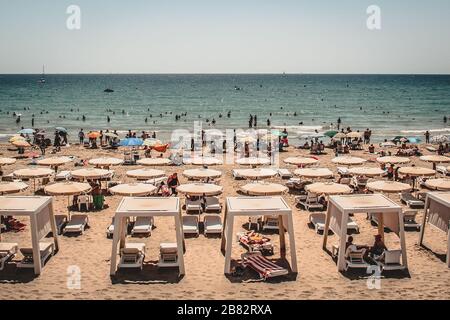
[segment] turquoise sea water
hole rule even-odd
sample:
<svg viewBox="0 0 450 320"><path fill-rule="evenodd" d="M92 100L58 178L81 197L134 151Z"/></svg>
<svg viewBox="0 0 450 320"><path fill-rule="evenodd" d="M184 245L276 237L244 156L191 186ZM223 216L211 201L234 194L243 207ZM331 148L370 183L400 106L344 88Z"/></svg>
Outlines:
<svg viewBox="0 0 450 320"><path fill-rule="evenodd" d="M30 128L33 113L36 128L44 128L50 133L55 126L67 127L73 140L80 127L86 131L103 129L159 131L159 137L167 137L172 129L181 128L192 130L194 121L216 119L216 128L247 128L249 115L258 115L258 128L265 128L267 119L271 119L271 126L288 127L291 136L305 134L314 130L325 131L341 117L343 127L351 126L353 130L371 128L375 139L379 140L397 135L422 136L424 130L431 130L435 134L450 134L450 123L443 123L443 115L450 116L450 75L291 75L46 75L46 84L37 83L41 75L0 75L0 138L6 139L9 134L16 133L21 127ZM16 123L13 112L22 114L20 123ZM175 114L188 113L176 122ZM106 88L114 89L115 93L104 93ZM81 121L84 114L87 121ZM203 126L207 127L209 123L203 122ZM232 116L227 117L228 110Z"/></svg>

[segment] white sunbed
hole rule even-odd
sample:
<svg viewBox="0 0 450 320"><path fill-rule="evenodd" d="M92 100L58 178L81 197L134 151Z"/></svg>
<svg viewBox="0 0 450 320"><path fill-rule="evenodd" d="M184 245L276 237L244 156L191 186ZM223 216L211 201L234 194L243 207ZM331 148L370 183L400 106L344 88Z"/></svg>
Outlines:
<svg viewBox="0 0 450 320"><path fill-rule="evenodd" d="M120 260L118 268L138 268L142 270L145 256L145 243L126 243L124 248L120 252Z"/></svg>
<svg viewBox="0 0 450 320"><path fill-rule="evenodd" d="M279 176L283 179L289 179L293 177L292 173L287 169L278 169L277 171Z"/></svg>
<svg viewBox="0 0 450 320"><path fill-rule="evenodd" d="M197 216L183 216L182 218L183 230L184 234L192 234L199 235L199 220Z"/></svg>
<svg viewBox="0 0 450 320"><path fill-rule="evenodd" d="M221 212L222 208L218 197L206 197L205 200L205 212Z"/></svg>
<svg viewBox="0 0 450 320"><path fill-rule="evenodd" d="M262 229L265 230L279 230L279 221L278 217L274 216L264 216L262 225Z"/></svg>
<svg viewBox="0 0 450 320"><path fill-rule="evenodd" d="M33 252L33 248L21 248L20 251L24 258L23 257L22 261L17 264L17 268L34 268ZM54 243L42 242L39 243L39 248L41 263L41 265L44 265L48 258L52 255L53 255L55 249L54 247Z"/></svg>
<svg viewBox="0 0 450 320"><path fill-rule="evenodd" d="M445 176L449 175L450 173L447 169L446 167L442 166L437 166L436 169L437 172Z"/></svg>
<svg viewBox="0 0 450 320"><path fill-rule="evenodd" d="M303 206L306 210L310 211L312 209L323 210L324 208L323 204L319 203L317 195L312 193L308 193L307 198L303 201L299 201L299 204Z"/></svg>
<svg viewBox="0 0 450 320"><path fill-rule="evenodd" d="M418 232L421 228L421 224L416 222L416 220L415 220L418 213L416 210L405 210L403 211L404 223L404 227L407 228L414 228L418 230Z"/></svg>
<svg viewBox="0 0 450 320"><path fill-rule="evenodd" d="M423 208L425 204L425 202L413 196L411 193L407 192L403 192L402 194L401 192L401 201L406 204L410 207L412 208L414 207L419 208Z"/></svg>
<svg viewBox="0 0 450 320"><path fill-rule="evenodd" d="M178 248L176 243L161 243L160 246L160 258L158 263L158 267L162 268L169 267L177 267L179 266L178 259Z"/></svg>
<svg viewBox="0 0 450 320"><path fill-rule="evenodd" d="M154 221L153 217L137 217L135 221L132 229L131 232L132 235L151 235L152 230L154 222Z"/></svg>
<svg viewBox="0 0 450 320"><path fill-rule="evenodd" d="M58 173L55 176L55 181L71 180L69 179L71 179L71 175L70 171L62 171Z"/></svg>
<svg viewBox="0 0 450 320"><path fill-rule="evenodd" d="M374 260L381 269L382 271L403 270L406 268L401 263L402 251L400 250L385 250L382 255L374 258Z"/></svg>
<svg viewBox="0 0 450 320"><path fill-rule="evenodd" d="M241 180L244 179L239 173L239 171L235 169L233 169L232 172L233 178L237 180Z"/></svg>
<svg viewBox="0 0 450 320"><path fill-rule="evenodd" d="M223 228L221 217L218 215L208 215L204 217L204 232L205 236L208 234L221 234L222 232L222 226Z"/></svg>
<svg viewBox="0 0 450 320"><path fill-rule="evenodd" d="M344 176L349 176L349 169L346 167L337 167L337 171L339 175Z"/></svg>
<svg viewBox="0 0 450 320"><path fill-rule="evenodd" d="M366 249L364 249L352 250L350 246L347 250L346 255L346 263L344 271L345 270L346 271L351 268L359 268L368 269L366 268L370 266L364 259L364 255L366 251Z"/></svg>
<svg viewBox="0 0 450 320"><path fill-rule="evenodd" d="M162 182L167 183L168 178L166 177L160 177L158 178L147 180L143 183L148 184L150 184L155 186L156 187L160 187L162 183Z"/></svg>
<svg viewBox="0 0 450 320"><path fill-rule="evenodd" d="M202 200L192 200L186 199L186 212L196 212L200 214L203 210L202 205Z"/></svg>
<svg viewBox="0 0 450 320"><path fill-rule="evenodd" d="M316 233L324 232L325 228L326 214L324 213L311 213L309 216L309 220L312 225L314 226ZM349 216L347 226L347 230L352 230L357 233L359 233L359 227L356 222L354 222Z"/></svg>
<svg viewBox="0 0 450 320"><path fill-rule="evenodd" d="M75 214L77 215L73 215L66 225L63 230L63 234L70 233L78 233L83 234L85 230L89 223L88 216L83 214Z"/></svg>
<svg viewBox="0 0 450 320"><path fill-rule="evenodd" d="M0 271L4 269L5 264L9 261L15 256L18 251L18 244L16 243L10 243L0 242Z"/></svg>

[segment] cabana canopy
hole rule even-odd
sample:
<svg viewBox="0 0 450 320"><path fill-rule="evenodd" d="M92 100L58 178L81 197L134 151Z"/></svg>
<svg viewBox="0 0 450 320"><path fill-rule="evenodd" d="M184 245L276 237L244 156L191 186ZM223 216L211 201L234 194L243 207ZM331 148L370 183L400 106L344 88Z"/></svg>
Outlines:
<svg viewBox="0 0 450 320"><path fill-rule="evenodd" d="M159 216L170 217L174 217L175 221L175 230L177 242L178 254L178 264L180 276L181 275L185 274L184 259L183 255L184 249L184 239L181 222L180 200L178 197L158 198L144 198L124 197L120 203L116 211L114 222L114 232L112 248L110 272L111 275L115 275L117 267L118 245L121 249L125 247L126 225L126 219L129 217L154 217Z"/></svg>
<svg viewBox="0 0 450 320"><path fill-rule="evenodd" d="M224 273L229 274L231 270L231 258L233 238L233 232L234 220L236 216L259 216L263 215L270 216L279 216L280 244L280 251L283 257L286 251L285 246L285 235L283 231L283 227L287 223L287 230L289 234L291 259L291 266L292 272L297 273L297 263L293 223L291 209L283 198L279 196L277 197L227 197L222 236L221 249L225 256L225 262Z"/></svg>
<svg viewBox="0 0 450 320"><path fill-rule="evenodd" d="M32 242L34 268L34 272L37 276L41 273L42 269L40 254L40 240L47 236L51 231L56 253L59 249L58 242L56 225L54 215L52 197L20 196L4 196L0 198L0 215L27 216L30 218L30 226Z"/></svg>
<svg viewBox="0 0 450 320"><path fill-rule="evenodd" d="M369 194L367 195L330 196L329 201L324 232L323 249L326 250L329 229L331 229L339 239L339 245L338 264L338 270L343 271L345 267L345 250L341 250L346 247L347 225L349 214L365 213L363 214L376 214L378 219L378 232L384 239L384 227L388 228L399 236L402 254L402 264L407 269L407 260L402 207L381 194Z"/></svg>
<svg viewBox="0 0 450 320"><path fill-rule="evenodd" d="M423 244L424 233L425 231L426 222L447 233L447 254L446 261L449 268L450 268L450 192L428 192L427 195L424 212L424 215L419 240L419 245Z"/></svg>

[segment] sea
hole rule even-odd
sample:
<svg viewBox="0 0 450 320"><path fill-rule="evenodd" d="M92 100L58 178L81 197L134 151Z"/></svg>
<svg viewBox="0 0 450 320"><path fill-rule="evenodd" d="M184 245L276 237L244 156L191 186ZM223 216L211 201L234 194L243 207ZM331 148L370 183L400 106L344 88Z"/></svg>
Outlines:
<svg viewBox="0 0 450 320"><path fill-rule="evenodd" d="M194 130L194 122L200 123L204 129L248 129L250 115L257 115L257 129L271 128L288 129L290 139L305 139L312 134L336 128L338 117L342 122L340 127L363 131L369 127L374 141L381 141L398 135L423 138L423 134L428 129L432 135L450 134L450 122L445 122L444 117L450 117L450 75L320 75L298 74L115 74L57 75L49 74L44 76L46 83L40 83L41 75L0 75L0 141L5 141L22 128L31 128L34 117L34 128L43 129L51 136L56 126L68 129L70 140L76 140L78 131L82 128L86 131L97 130L116 130L123 136L128 130L157 132L157 138L169 139L174 129ZM104 92L108 88L115 92Z"/></svg>

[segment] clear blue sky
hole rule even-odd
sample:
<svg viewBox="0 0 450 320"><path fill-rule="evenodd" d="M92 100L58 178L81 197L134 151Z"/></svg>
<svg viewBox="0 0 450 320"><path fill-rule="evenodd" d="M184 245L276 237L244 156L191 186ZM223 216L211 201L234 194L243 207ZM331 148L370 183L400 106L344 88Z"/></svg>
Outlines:
<svg viewBox="0 0 450 320"><path fill-rule="evenodd" d="M0 0L0 73L39 73L44 63L47 73L280 73L284 71L288 73L450 73L450 0L444 0L308 0L124 0ZM366 8L372 4L380 5L382 12L382 30L370 32L366 27ZM66 8L72 4L80 5L82 14L81 31L69 31L66 27Z"/></svg>

